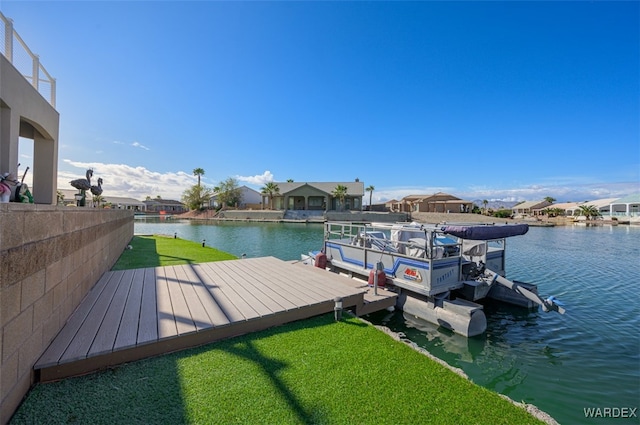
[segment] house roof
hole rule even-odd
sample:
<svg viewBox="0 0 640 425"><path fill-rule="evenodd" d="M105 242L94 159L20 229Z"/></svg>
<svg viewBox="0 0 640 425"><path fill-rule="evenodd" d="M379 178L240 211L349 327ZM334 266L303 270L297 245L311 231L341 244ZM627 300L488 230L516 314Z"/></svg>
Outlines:
<svg viewBox="0 0 640 425"><path fill-rule="evenodd" d="M364 182L274 182L280 190L278 194L283 195L301 187L307 185L329 194L333 192L338 185L342 185L347 187L347 194L350 196L364 196Z"/></svg>
<svg viewBox="0 0 640 425"><path fill-rule="evenodd" d="M526 201L520 204L516 205L513 206L512 209L522 210L523 209L532 209L543 208L549 205L548 201L544 200L538 200L536 201Z"/></svg>
<svg viewBox="0 0 640 425"><path fill-rule="evenodd" d="M146 204L151 204L170 205L183 205L183 203L179 201L176 200L160 199L155 198L157 199L153 199L142 201L142 202Z"/></svg>
<svg viewBox="0 0 640 425"><path fill-rule="evenodd" d="M597 208L607 207L611 204L618 200L618 198L606 198L602 199L594 200L590 201L586 201L580 205L589 205L593 206Z"/></svg>
<svg viewBox="0 0 640 425"><path fill-rule="evenodd" d="M639 204L640 202L640 193L635 193L637 194L632 194L622 198L616 200L616 201L610 203L613 204Z"/></svg>
<svg viewBox="0 0 640 425"><path fill-rule="evenodd" d="M425 194L409 195L402 198L401 202L412 202L416 201L423 202L425 201L431 203L448 203L452 202L465 203L472 203L472 201L467 201L450 194L442 192L438 192L433 194ZM439 198L445 198L443 199L437 199Z"/></svg>
<svg viewBox="0 0 640 425"><path fill-rule="evenodd" d="M549 206L549 208L555 208L565 210L573 210L578 208L582 203L583 202L568 202L564 203L555 203Z"/></svg>
<svg viewBox="0 0 640 425"><path fill-rule="evenodd" d="M126 205L135 205L142 206L146 205L142 201L132 198L111 196L102 194L105 203L117 204ZM74 195L79 192L76 190L59 189L62 193L66 202L75 201ZM91 199L92 195L89 191L86 195L87 199Z"/></svg>

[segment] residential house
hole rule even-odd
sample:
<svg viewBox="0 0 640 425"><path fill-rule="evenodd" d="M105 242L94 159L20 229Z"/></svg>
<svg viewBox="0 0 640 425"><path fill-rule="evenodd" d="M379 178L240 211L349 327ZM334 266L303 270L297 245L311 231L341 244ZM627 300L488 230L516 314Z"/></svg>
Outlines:
<svg viewBox="0 0 640 425"><path fill-rule="evenodd" d="M364 187L364 183L357 180L354 182L273 182L277 185L279 192L273 194L273 208L277 210L304 210L327 211L331 210L338 211L342 210L347 211L361 211L365 192ZM345 186L347 189L343 204L332 194L339 185ZM264 208L269 208L269 196L266 194L262 194L262 204Z"/></svg>
<svg viewBox="0 0 640 425"><path fill-rule="evenodd" d="M601 215L606 216L614 215L612 213L615 205L619 210L625 209L624 203L616 204L620 198L606 198L602 199L596 199L592 201L587 201L580 205L585 205L595 207Z"/></svg>
<svg viewBox="0 0 640 425"><path fill-rule="evenodd" d="M535 216L544 214L541 212L551 205L551 202L544 200L540 200L536 201L526 201L516 205L512 209L514 215L531 215Z"/></svg>
<svg viewBox="0 0 640 425"><path fill-rule="evenodd" d="M390 200L385 202L384 205L387 210L393 212L398 211L398 209L397 209L400 202L394 198Z"/></svg>
<svg viewBox="0 0 640 425"><path fill-rule="evenodd" d="M259 192L244 185L239 187L240 193L240 203L233 208L240 209L260 209L261 207L262 196ZM209 207L217 208L220 206L218 200L218 194L214 194L211 199L209 203Z"/></svg>
<svg viewBox="0 0 640 425"><path fill-rule="evenodd" d="M580 207L584 202L566 202L564 203L555 203L547 207L549 209L561 211L560 215L568 216L572 216L579 215Z"/></svg>
<svg viewBox="0 0 640 425"><path fill-rule="evenodd" d="M410 195L403 198L391 207L391 211L408 212L420 212L443 213L470 213L474 202L463 200L448 193L439 192L431 195Z"/></svg>
<svg viewBox="0 0 640 425"><path fill-rule="evenodd" d="M124 209L144 212L146 210L146 206L143 202L133 198L112 196L103 193L101 196L101 200L100 205L116 209ZM69 206L75 206L77 203L75 196L79 192L76 190L60 189L58 190L63 196L62 204ZM88 190L86 193L85 207L90 207L94 206L92 201L93 196Z"/></svg>
<svg viewBox="0 0 640 425"><path fill-rule="evenodd" d="M606 198L583 202L563 203L557 203L550 206L549 208L562 210L566 216L580 216L581 206L594 206L602 216L621 217L631 217L640 216L640 193L636 193L622 198Z"/></svg>
<svg viewBox="0 0 640 425"><path fill-rule="evenodd" d="M158 214L179 214L187 211L188 209L182 202L178 201L159 198L146 199L148 200L143 201L146 206L147 213Z"/></svg>
<svg viewBox="0 0 640 425"><path fill-rule="evenodd" d="M611 202L609 208L609 214L613 217L619 217L623 216L630 217L636 217L640 216L640 193L636 193L622 198L617 199Z"/></svg>

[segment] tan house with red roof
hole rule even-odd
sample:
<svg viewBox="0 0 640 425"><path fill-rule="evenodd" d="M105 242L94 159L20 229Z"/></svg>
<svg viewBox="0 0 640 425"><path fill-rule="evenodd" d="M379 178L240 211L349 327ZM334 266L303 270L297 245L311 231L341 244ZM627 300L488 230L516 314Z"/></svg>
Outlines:
<svg viewBox="0 0 640 425"><path fill-rule="evenodd" d="M466 201L447 193L439 192L431 195L410 195L405 197L390 206L392 211L405 212L422 212L445 213L461 213L472 212L473 201Z"/></svg>

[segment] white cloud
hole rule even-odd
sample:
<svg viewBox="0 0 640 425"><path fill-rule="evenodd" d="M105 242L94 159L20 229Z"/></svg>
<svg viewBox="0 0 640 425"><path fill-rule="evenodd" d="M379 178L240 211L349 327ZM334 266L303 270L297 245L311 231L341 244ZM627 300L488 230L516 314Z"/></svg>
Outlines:
<svg viewBox="0 0 640 425"><path fill-rule="evenodd" d="M517 202L524 201L540 200L550 196L561 202L576 202L590 200L621 197L640 192L640 184L636 182L618 182L614 183L584 184L576 183L565 185L532 184L527 186L508 188L470 187L464 189L440 187L436 188L424 187L399 188L384 188L374 191L374 203L381 203L393 199L399 200L406 196L414 194L432 194L440 191L445 192L466 200L474 200L485 199L491 201Z"/></svg>
<svg viewBox="0 0 640 425"><path fill-rule="evenodd" d="M373 203L382 203L392 199L401 199L406 196L417 194L431 194L442 191L467 200L477 200L502 201L507 202L544 199L549 196L555 198L558 202L581 201L621 197L640 192L640 182L599 183L564 183L555 185L542 183L533 184L510 188L495 188L484 186L472 186L463 188L442 186L436 187L423 186L377 187L373 193ZM96 162L80 162L66 159L62 162L67 166L60 168L58 175L58 189L72 189L69 183L72 180L85 177L85 172L89 167L94 170L93 181L99 177L103 178L104 195L128 197L143 200L148 196L179 200L186 189L197 183L197 178L191 174L183 171L159 173L149 170L144 167L134 167L123 164L108 164ZM274 180L273 174L267 170L263 174L254 176L236 176L237 180L251 185L260 186ZM368 191L363 198L366 205L370 199ZM30 174L25 181L30 184Z"/></svg>
<svg viewBox="0 0 640 425"><path fill-rule="evenodd" d="M262 175L250 176L236 176L237 180L248 183L252 185L261 186L269 182L274 181L274 177L272 173L267 169Z"/></svg>
<svg viewBox="0 0 640 425"><path fill-rule="evenodd" d="M149 195L154 198L158 195L166 199L180 200L184 191L196 183L195 177L183 171L162 173L155 172L142 167L134 167L124 164L107 164L95 162L80 162L64 159L64 163L79 170L77 171L58 171L58 189L72 189L69 183L72 179L84 178L86 169L92 168L94 170L93 179L102 178L104 191L103 196L115 196L128 197L143 200Z"/></svg>
<svg viewBox="0 0 640 425"><path fill-rule="evenodd" d="M134 142L130 145L134 147L135 147L149 151L151 149L143 145L138 142Z"/></svg>

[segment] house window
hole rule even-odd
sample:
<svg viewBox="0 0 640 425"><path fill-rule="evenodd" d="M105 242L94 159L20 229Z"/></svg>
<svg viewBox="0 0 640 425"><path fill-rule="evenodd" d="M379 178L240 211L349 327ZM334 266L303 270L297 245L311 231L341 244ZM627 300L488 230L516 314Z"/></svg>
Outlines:
<svg viewBox="0 0 640 425"><path fill-rule="evenodd" d="M309 209L314 210L318 210L323 209L324 201L324 196L310 196L309 199Z"/></svg>

